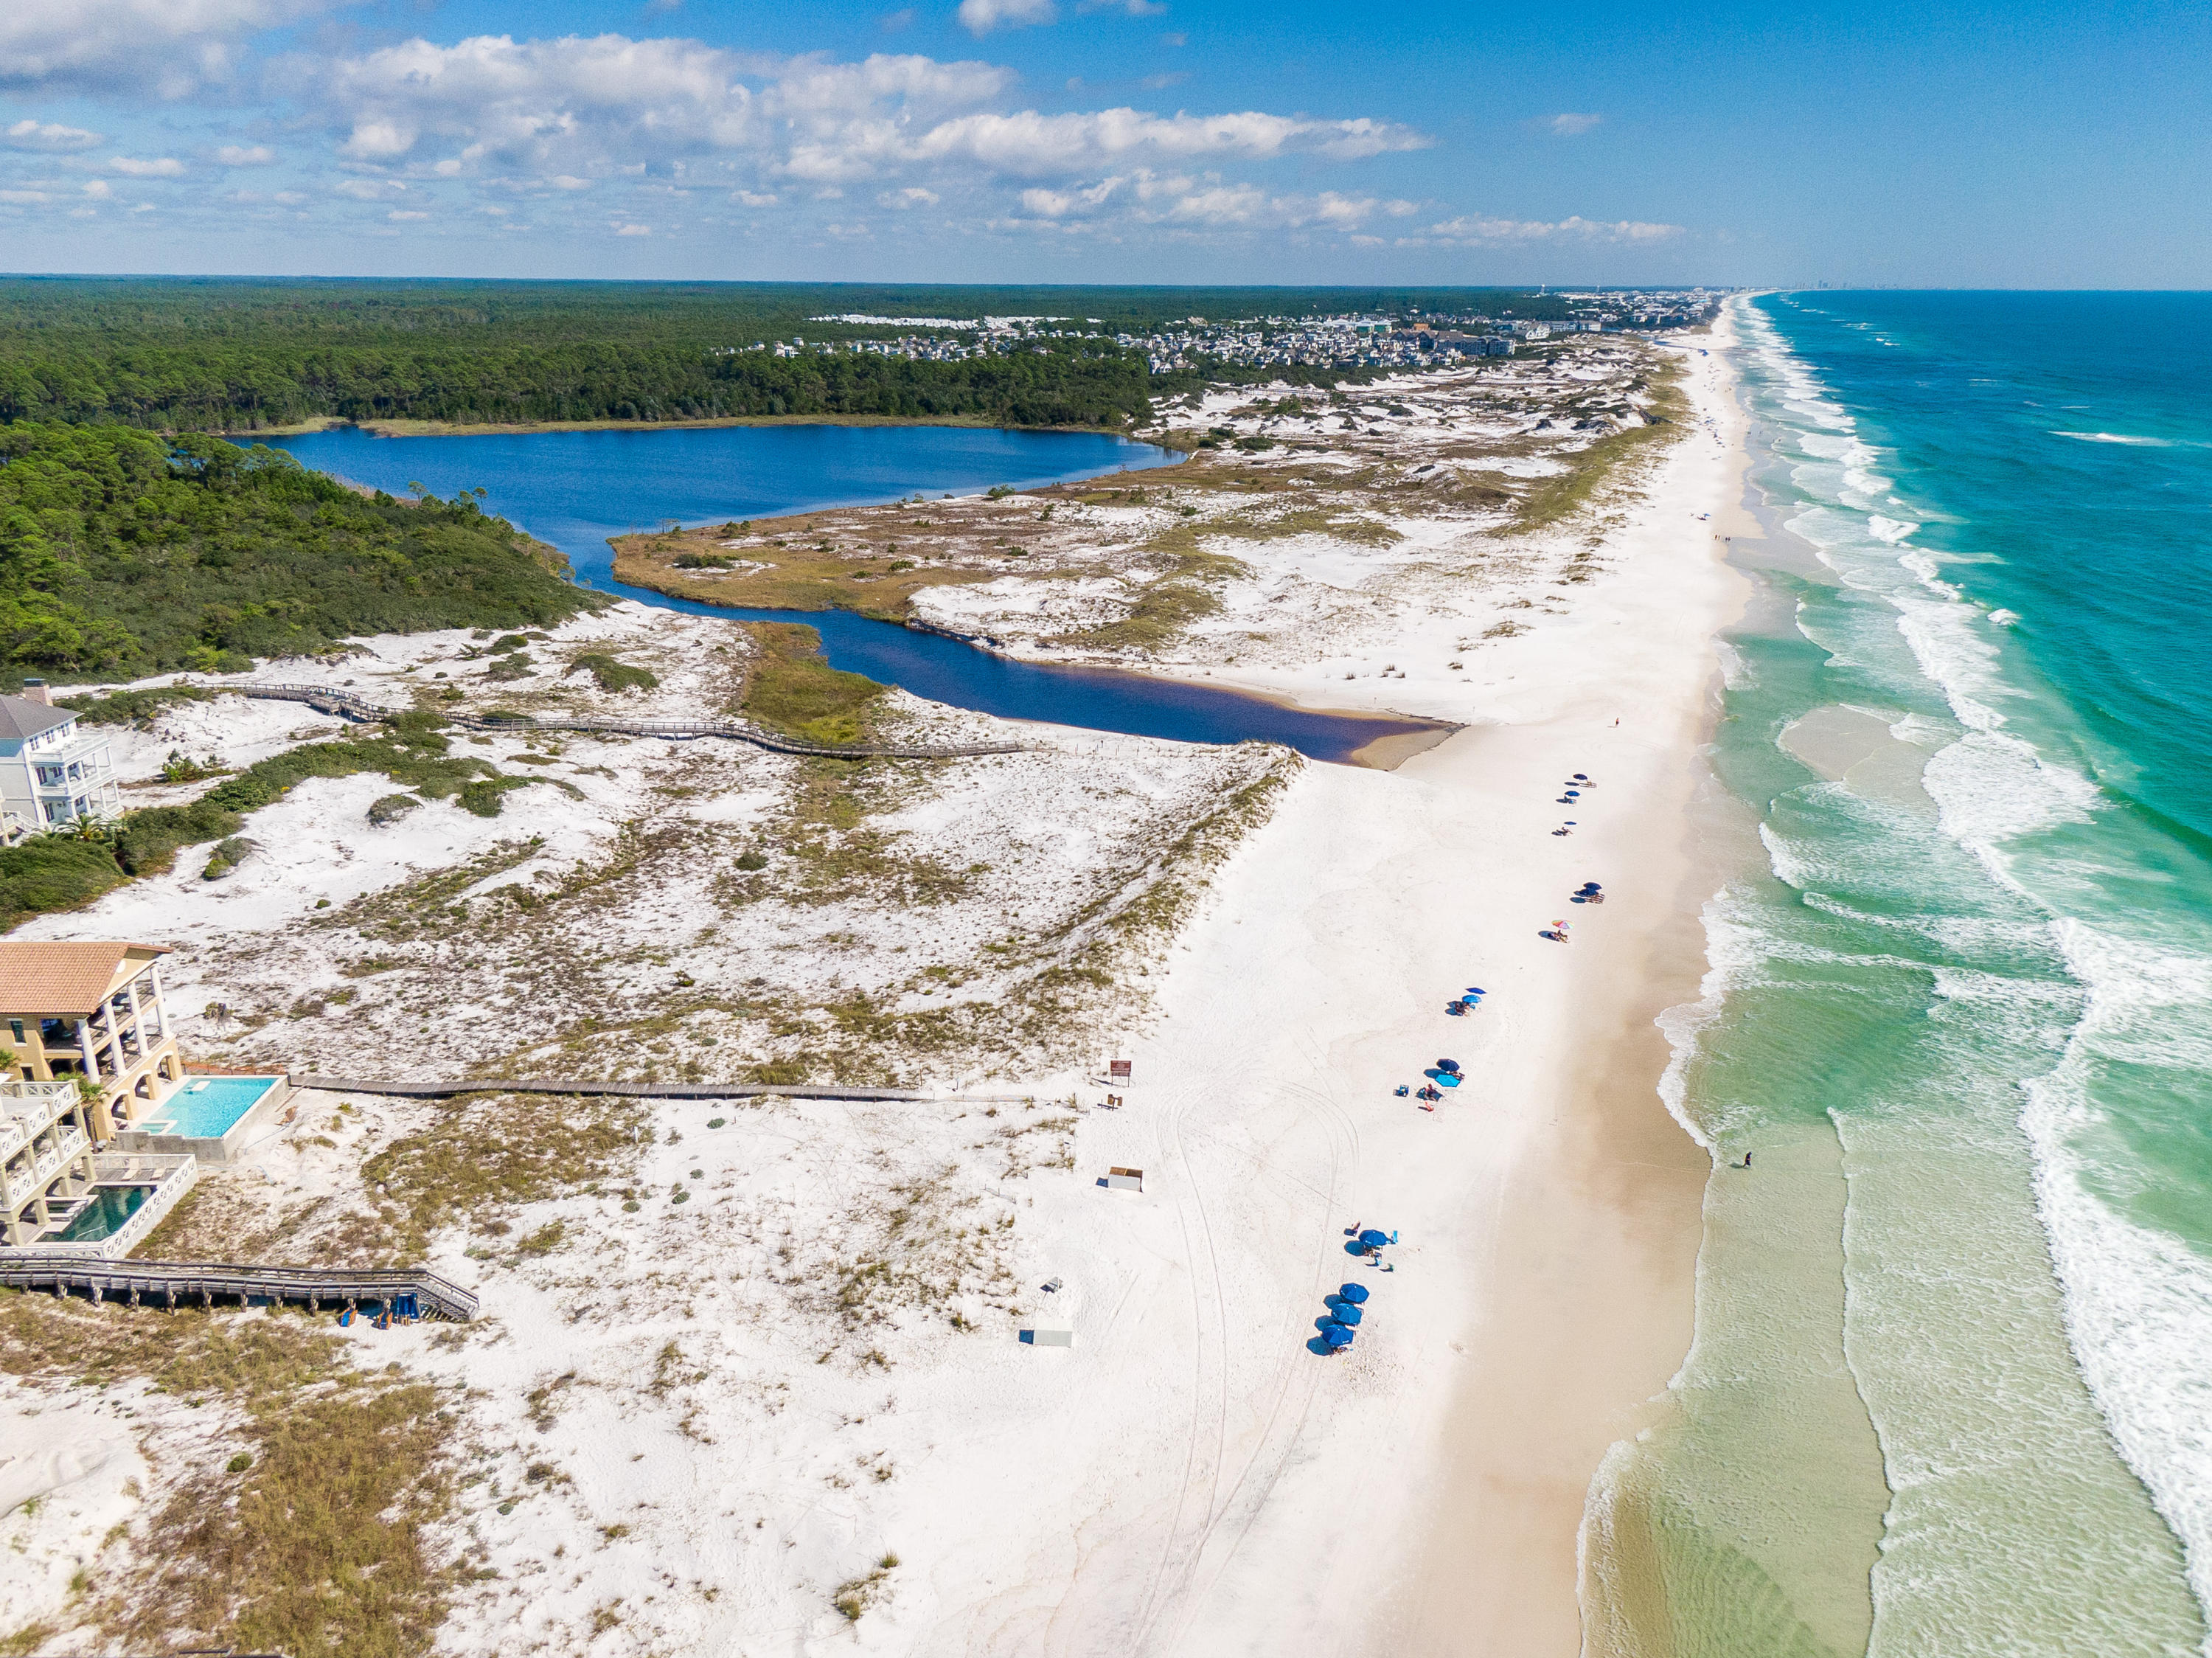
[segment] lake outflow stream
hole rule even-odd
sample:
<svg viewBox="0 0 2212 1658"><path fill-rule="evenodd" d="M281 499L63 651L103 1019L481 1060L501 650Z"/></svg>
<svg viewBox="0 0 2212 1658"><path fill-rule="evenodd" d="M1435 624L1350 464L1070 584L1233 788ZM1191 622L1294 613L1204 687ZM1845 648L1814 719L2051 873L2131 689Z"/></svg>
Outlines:
<svg viewBox="0 0 2212 1658"><path fill-rule="evenodd" d="M740 620L800 622L818 630L830 663L932 700L996 716L1145 737L1221 745L1254 739L1281 743L1321 761L1346 762L1372 742L1436 729L1429 722L1311 713L1237 692L1122 671L1042 665L1007 659L951 637L841 611L799 612L702 605L616 582L608 538L668 524L754 519L923 496L967 494L1000 484L1020 489L1173 464L1172 452L1107 435L928 426L769 426L610 430L384 439L355 427L273 440L307 466L397 496L420 487L441 497L482 487L486 508L562 552L582 584L659 608Z"/></svg>

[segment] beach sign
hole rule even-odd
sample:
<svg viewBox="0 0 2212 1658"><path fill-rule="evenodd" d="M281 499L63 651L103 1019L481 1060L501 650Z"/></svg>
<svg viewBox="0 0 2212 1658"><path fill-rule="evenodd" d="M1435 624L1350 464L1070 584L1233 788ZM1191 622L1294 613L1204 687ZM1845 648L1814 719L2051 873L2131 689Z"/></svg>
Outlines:
<svg viewBox="0 0 2212 1658"><path fill-rule="evenodd" d="M1126 1059L1115 1059L1109 1062L1109 1080L1114 1082L1126 1084L1131 1080L1133 1062Z"/></svg>

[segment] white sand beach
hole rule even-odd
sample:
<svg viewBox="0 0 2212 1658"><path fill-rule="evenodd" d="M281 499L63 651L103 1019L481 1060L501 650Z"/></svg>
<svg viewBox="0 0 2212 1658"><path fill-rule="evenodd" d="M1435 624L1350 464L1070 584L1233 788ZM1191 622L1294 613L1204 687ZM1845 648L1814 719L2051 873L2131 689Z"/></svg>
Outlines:
<svg viewBox="0 0 2212 1658"><path fill-rule="evenodd" d="M1714 637L1741 600L1720 554L1741 486L1725 324L1682 346L1693 424L1613 513L1545 570L1573 600L1486 633L1468 611L1392 600L1383 637L1337 625L1322 663L1286 630L1267 660L1183 670L1313 707L1422 715L1465 727L1390 771L1304 765L1133 982L1151 993L1079 1069L1022 1072L1020 1039L920 1104L655 1102L622 1128L635 1161L620 1173L435 1235L428 1263L480 1294L484 1316L464 1331L358 1329L362 1363L393 1364L467 1402L456 1441L467 1476L439 1536L466 1567L437 1637L439 1649L696 1653L1571 1655L1577 1649L1577 1545L1586 1490L1609 1444L1633 1434L1686 1348L1705 1155L1665 1112L1658 1013L1697 994L1704 876L1693 808L1720 667ZM196 1041L236 1064L374 1064L392 1032L441 1029L448 1059L576 1067L666 1051L665 1035L607 1047L483 1044L563 991L616 1012L714 973L756 987L804 970L862 998L902 993L868 977L923 936L896 907L825 907L778 933L748 908L716 924L705 876L779 811L780 758L579 739L534 758L505 737L480 752L559 779L495 820L433 802L378 840L357 826L382 778L312 781L253 820L266 850L219 886L198 880L200 857L23 935L78 937L170 923L177 999ZM880 820L940 862L972 845L995 872L928 914L948 937L1052 938L1083 881L1139 896L1182 875L1160 847L1272 764L1267 754L1047 732L1037 753L976 764ZM313 1247L384 1200L361 1187L368 1154L457 1120L421 1103L302 1094L299 1110L198 1201L258 1247ZM517 1002L496 981L520 969L424 910L370 907L362 936L439 942L447 968L411 974L343 959L337 926L397 880L485 859L477 884L438 890L481 917L524 880L553 897L635 842L651 878L593 887L574 948ZM304 710L223 700L165 714L139 760L175 740L234 765L307 736ZM98 1426L216 1457L240 1419L118 1386ZM11 1521L58 1616L63 1582L111 1545L54 1519ZM663 694L714 704L707 622L663 621ZM1355 1344L1333 1359L1308 1350L1328 1295L1349 1280L1371 1289ZM434 638L300 674L407 676L467 642ZM559 629L557 639L643 650L642 623L622 613ZM1468 1076L1431 1112L1392 1091L1445 1058ZM147 1527L164 1492L44 1509ZM218 1029L189 1010L221 994L268 1008L261 1022ZM693 1058L717 1076L738 1027L692 1023ZM1397 1234L1380 1267L1346 1252L1359 1225ZM1104 1064L1135 1067L1109 1110ZM1479 984L1480 1010L1448 1017L1445 1003ZM11 1409L61 1408L12 1383ZM1141 1192L1104 1186L1122 1167L1143 1170ZM541 1106L507 1106L518 1136Z"/></svg>
<svg viewBox="0 0 2212 1658"><path fill-rule="evenodd" d="M1124 1112L1084 1125L1083 1165L1145 1165L1146 1249L1130 1259L1133 1210L1102 1193L1054 1253L1079 1299L1079 1348L1063 1356L1082 1436L1050 1450L1051 1501L1025 1488L993 1497L1028 1512L1039 1542L1007 1588L918 1643L931 1651L1571 1655L1578 1649L1577 1542L1586 1490L1609 1443L1634 1433L1687 1347L1705 1155L1668 1115L1656 1089L1668 1052L1653 1017L1696 994L1707 894L1691 810L1719 676L1712 638L1741 600L1718 538L1736 527L1742 461L1720 339L1692 365L1696 407L1717 426L1675 448L1632 527L1610 542L1620 565L1571 622L1500 646L1471 698L1391 685L1389 707L1470 721L1469 728L1391 774L1314 767L1219 884L1218 905L1183 942ZM1324 1295L1346 1279L1372 1289L1358 1344L1333 1362L1304 1351ZM1390 1094L1439 1058L1458 1058L1472 1079L1431 1114ZM1354 1222L1397 1232L1388 1275L1354 1263L1343 1250ZM1489 993L1473 1017L1447 1017L1445 1000L1477 984ZM1569 906L1567 893L1593 878L1608 893L1604 907ZM1579 771L1599 787L1563 807L1559 783ZM1568 948L1536 936L1560 917L1574 918Z"/></svg>

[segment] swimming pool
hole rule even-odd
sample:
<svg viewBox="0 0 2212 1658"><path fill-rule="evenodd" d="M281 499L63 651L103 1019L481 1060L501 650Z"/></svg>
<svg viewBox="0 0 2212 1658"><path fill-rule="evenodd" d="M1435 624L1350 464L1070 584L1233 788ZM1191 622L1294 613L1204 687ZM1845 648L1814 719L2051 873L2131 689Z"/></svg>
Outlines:
<svg viewBox="0 0 2212 1658"><path fill-rule="evenodd" d="M275 1076L191 1077L146 1119L132 1126L141 1131L197 1139L221 1139L282 1080Z"/></svg>
<svg viewBox="0 0 2212 1658"><path fill-rule="evenodd" d="M55 1242L64 1243L92 1242L108 1238L122 1229L155 1190L149 1186L96 1186L86 1204L77 1211Z"/></svg>

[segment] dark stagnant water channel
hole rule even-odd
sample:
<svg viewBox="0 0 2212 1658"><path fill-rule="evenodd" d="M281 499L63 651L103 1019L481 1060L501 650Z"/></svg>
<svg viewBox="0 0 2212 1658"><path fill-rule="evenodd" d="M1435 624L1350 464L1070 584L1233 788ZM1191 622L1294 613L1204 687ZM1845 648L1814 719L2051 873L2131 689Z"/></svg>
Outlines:
<svg viewBox="0 0 2212 1658"><path fill-rule="evenodd" d="M837 610L799 612L702 605L616 582L608 538L678 521L689 526L880 503L915 495L968 494L1000 484L1019 489L1173 464L1172 452L1108 435L955 427L791 425L383 438L351 426L270 441L308 466L355 483L404 495L418 485L441 497L482 487L486 508L565 553L581 584L664 609L745 620L803 620L819 631L829 662L932 700L999 716L1141 736L1223 745L1255 738L1282 743L1321 761L1345 762L1371 742L1435 729L1426 722L1312 713L1234 692L1119 671L1015 661L951 638Z"/></svg>

